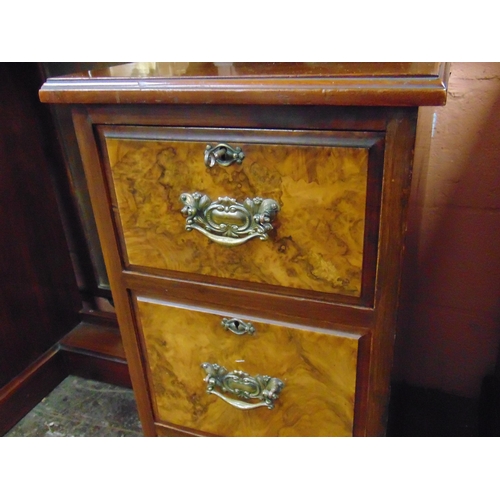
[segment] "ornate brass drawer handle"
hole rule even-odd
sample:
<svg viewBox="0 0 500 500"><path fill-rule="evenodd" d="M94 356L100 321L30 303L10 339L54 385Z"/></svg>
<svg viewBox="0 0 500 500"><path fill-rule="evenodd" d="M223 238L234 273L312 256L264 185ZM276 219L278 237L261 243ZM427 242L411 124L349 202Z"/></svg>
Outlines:
<svg viewBox="0 0 500 500"><path fill-rule="evenodd" d="M207 375L204 380L207 384L207 393L213 394L219 397L234 407L245 410L265 406L270 409L274 409L274 402L279 396L284 384L280 379L271 377L266 375L258 375L253 377L246 373L241 371L236 371L230 372L225 368L217 364L213 364L206 362L201 365ZM243 399L241 400L233 399L223 394L224 393L229 393ZM259 402L252 403L245 400L258 398ZM222 393L215 390L215 386L222 389Z"/></svg>
<svg viewBox="0 0 500 500"><path fill-rule="evenodd" d="M222 166L229 166L234 162L241 164L245 156L240 147L232 148L231 146L222 143L212 147L209 143L206 147L204 158L204 162L207 167L210 168L214 167L216 163Z"/></svg>
<svg viewBox="0 0 500 500"><path fill-rule="evenodd" d="M280 208L277 202L271 199L253 198L247 198L243 203L239 203L234 198L222 197L213 202L207 195L196 192L192 194L184 193L179 197L185 207L180 211L187 218L185 228L188 232L195 228L216 243L226 246L235 246L257 237L262 240L268 239L268 232L273 229L272 222Z"/></svg>
<svg viewBox="0 0 500 500"><path fill-rule="evenodd" d="M231 319L223 318L221 323L225 330L229 330L237 335L242 335L247 334L252 335L255 333L255 329L253 325L249 322L245 322L241 320L234 318Z"/></svg>

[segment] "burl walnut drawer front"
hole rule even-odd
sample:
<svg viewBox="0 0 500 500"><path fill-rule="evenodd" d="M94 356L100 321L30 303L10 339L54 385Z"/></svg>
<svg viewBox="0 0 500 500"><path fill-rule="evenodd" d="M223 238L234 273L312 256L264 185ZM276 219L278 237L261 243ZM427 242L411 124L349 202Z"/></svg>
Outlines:
<svg viewBox="0 0 500 500"><path fill-rule="evenodd" d="M171 130L148 128L105 127L100 131L107 158L107 173L126 265L189 273L298 289L360 297L362 290L370 159L370 149L381 140L376 134L360 133L350 136L324 132L276 132Z"/></svg>
<svg viewBox="0 0 500 500"><path fill-rule="evenodd" d="M289 325L273 324L253 319L234 318L231 314L195 309L138 297L135 303L146 356L156 421L222 436L352 436L358 359L361 335L312 331Z"/></svg>

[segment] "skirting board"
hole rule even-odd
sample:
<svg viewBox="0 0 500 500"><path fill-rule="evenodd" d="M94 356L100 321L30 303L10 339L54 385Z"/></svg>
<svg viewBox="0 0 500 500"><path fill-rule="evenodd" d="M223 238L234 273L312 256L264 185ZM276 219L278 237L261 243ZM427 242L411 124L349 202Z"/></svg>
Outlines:
<svg viewBox="0 0 500 500"><path fill-rule="evenodd" d="M58 346L56 345L28 367L10 382L0 389L0 436L2 436L16 424L20 420L61 382L66 378L68 374L66 366Z"/></svg>

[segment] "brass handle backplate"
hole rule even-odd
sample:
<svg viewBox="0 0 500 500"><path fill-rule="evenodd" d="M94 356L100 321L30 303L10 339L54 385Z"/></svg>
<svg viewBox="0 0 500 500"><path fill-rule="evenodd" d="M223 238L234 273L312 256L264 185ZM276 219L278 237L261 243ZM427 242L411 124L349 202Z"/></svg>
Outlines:
<svg viewBox="0 0 500 500"><path fill-rule="evenodd" d="M246 373L241 371L234 371L230 372L225 368L217 364L213 364L206 362L201 365L207 374L204 380L207 384L207 392L216 395L234 407L244 410L265 406L269 409L273 409L275 400L277 400L285 384L280 379L264 375L258 375L253 377ZM228 397L225 392L242 399L235 399ZM253 403L246 401L250 399L256 399L259 401ZM222 392L215 391L216 387L220 388Z"/></svg>
<svg viewBox="0 0 500 500"><path fill-rule="evenodd" d="M211 168L218 164L222 166L229 166L234 162L241 164L245 156L241 148L239 147L233 148L226 144L220 144L213 146L209 145L206 146L204 157L204 162L207 167Z"/></svg>
<svg viewBox="0 0 500 500"><path fill-rule="evenodd" d="M242 203L237 202L234 198L222 197L213 202L207 195L196 192L192 194L184 193L179 197L185 207L180 211L186 218L185 230L190 231L195 228L213 241L224 246L235 246L257 237L262 240L268 239L268 232L273 229L272 222L280 209L278 203L272 199L248 198Z"/></svg>

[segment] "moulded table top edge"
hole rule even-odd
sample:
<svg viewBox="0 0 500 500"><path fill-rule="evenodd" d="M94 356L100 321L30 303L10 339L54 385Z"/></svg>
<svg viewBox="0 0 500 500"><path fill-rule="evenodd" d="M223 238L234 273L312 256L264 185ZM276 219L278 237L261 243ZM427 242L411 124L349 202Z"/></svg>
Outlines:
<svg viewBox="0 0 500 500"><path fill-rule="evenodd" d="M362 106L411 106L444 105L446 100L449 64L436 64L436 70L412 74L408 71L398 74L388 74L383 72L384 63L380 63L380 74L354 73L307 75L296 74L291 76L275 75L208 76L204 75L164 76L160 73L146 76L116 76L100 73L78 74L48 79L40 91L41 102L57 104L224 104L339 105Z"/></svg>

